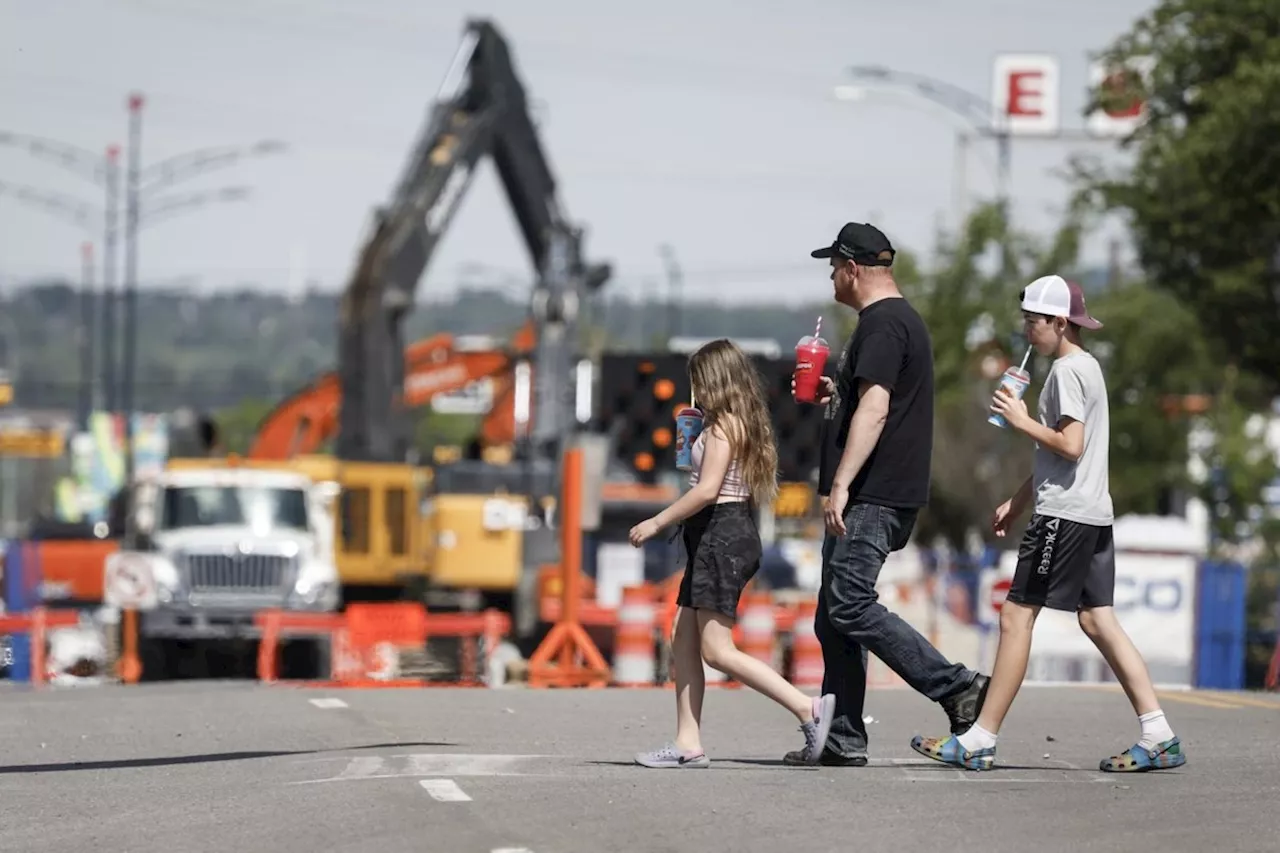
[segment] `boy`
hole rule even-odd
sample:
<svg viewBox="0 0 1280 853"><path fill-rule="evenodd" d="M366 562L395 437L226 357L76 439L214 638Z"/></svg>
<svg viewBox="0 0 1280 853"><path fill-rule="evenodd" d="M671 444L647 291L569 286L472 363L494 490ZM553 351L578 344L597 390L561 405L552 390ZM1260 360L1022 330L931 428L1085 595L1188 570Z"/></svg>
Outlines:
<svg viewBox="0 0 1280 853"><path fill-rule="evenodd" d="M1186 756L1159 706L1145 662L1113 614L1115 558L1112 534L1113 512L1108 476L1109 414L1105 381L1097 360L1081 346L1081 328L1098 329L1103 325L1088 314L1081 288L1054 274L1034 280L1020 295L1027 340L1040 354L1054 359L1039 399L1038 420L1030 416L1025 404L1001 387L990 408L1004 417L1010 428L1036 441L1033 472L1014 496L996 509L992 528L1001 537L1034 497L1034 511L1020 545L1014 579L1000 616L1001 634L986 700L976 723L960 736L911 739L914 750L938 761L973 770L988 770L995 762L997 734L1026 673L1035 619L1042 607L1078 613L1079 624L1112 668L1138 715L1141 728L1139 741L1124 753L1100 761L1101 771L1131 772L1182 766Z"/></svg>

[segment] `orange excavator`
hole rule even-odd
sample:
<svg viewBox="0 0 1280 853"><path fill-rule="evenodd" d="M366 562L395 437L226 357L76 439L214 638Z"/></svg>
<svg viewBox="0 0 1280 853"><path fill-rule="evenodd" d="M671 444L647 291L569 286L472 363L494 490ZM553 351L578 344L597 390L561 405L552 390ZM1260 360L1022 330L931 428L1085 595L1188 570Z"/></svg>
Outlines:
<svg viewBox="0 0 1280 853"><path fill-rule="evenodd" d="M528 357L536 344L533 323L527 322L514 335L506 349L468 349L452 334L442 333L415 342L404 349L405 374L399 408L414 408L428 404L436 395L458 391L477 381L488 379L493 382L493 403L483 422L478 438L484 447L510 445L515 439L513 364L517 359ZM287 460L299 455L316 453L337 433L342 399L341 383L337 372L327 372L279 403L260 423L248 457L257 460Z"/></svg>

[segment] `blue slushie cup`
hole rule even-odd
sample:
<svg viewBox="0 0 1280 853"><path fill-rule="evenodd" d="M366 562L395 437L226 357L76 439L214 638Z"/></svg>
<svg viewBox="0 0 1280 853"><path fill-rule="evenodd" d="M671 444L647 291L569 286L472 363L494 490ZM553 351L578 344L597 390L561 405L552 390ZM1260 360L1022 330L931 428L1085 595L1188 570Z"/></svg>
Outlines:
<svg viewBox="0 0 1280 853"><path fill-rule="evenodd" d="M1030 375L1024 368L1011 366L1005 371L999 387L1006 387L1015 398L1021 399L1030 385ZM988 418L988 422L1000 428L1007 428L1007 423L1004 417L993 411Z"/></svg>
<svg viewBox="0 0 1280 853"><path fill-rule="evenodd" d="M681 409L676 416L675 455L677 469L683 471L691 471L693 467L692 458L693 447L703 428L703 413L696 408L691 406Z"/></svg>

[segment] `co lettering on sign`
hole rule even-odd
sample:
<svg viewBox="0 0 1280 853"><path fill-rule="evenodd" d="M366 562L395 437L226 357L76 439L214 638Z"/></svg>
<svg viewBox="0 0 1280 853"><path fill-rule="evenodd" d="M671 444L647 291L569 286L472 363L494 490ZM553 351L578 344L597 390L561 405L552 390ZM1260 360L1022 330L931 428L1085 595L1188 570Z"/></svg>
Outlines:
<svg viewBox="0 0 1280 853"><path fill-rule="evenodd" d="M1116 577L1114 609L1118 612L1132 611L1140 608L1160 613L1173 613L1181 609L1184 598L1183 583L1176 579L1158 579L1150 580L1126 576Z"/></svg>

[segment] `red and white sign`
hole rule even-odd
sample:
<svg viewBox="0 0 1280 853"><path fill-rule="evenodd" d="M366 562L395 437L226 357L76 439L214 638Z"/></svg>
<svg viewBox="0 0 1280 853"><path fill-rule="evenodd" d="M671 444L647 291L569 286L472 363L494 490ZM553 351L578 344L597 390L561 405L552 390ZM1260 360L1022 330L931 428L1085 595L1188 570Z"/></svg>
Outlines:
<svg viewBox="0 0 1280 853"><path fill-rule="evenodd" d="M1000 611L1012 585L1012 578L1004 578L995 582L991 588L989 601L992 609L998 614Z"/></svg>
<svg viewBox="0 0 1280 853"><path fill-rule="evenodd" d="M104 599L106 604L125 610L153 610L158 603L154 578L147 554L123 551L108 555L105 562Z"/></svg>
<svg viewBox="0 0 1280 853"><path fill-rule="evenodd" d="M1005 54L995 57L992 104L995 111L993 121L994 127L1005 129L1013 136L1053 136L1060 130L1060 86L1059 63L1055 56L1039 54Z"/></svg>
<svg viewBox="0 0 1280 853"><path fill-rule="evenodd" d="M1000 612L1013 581L1013 565L1007 565L983 569L980 574L976 600L976 616L979 623L993 628L998 626Z"/></svg>
<svg viewBox="0 0 1280 853"><path fill-rule="evenodd" d="M1119 103L1100 108L1090 113L1087 118L1087 129L1090 134L1103 137L1124 137L1129 135L1146 119L1146 101L1139 95ZM1145 85L1154 66L1154 61L1149 57L1133 58L1121 67L1099 61L1091 63L1089 71L1089 88L1091 93L1100 88L1123 91L1135 78Z"/></svg>

